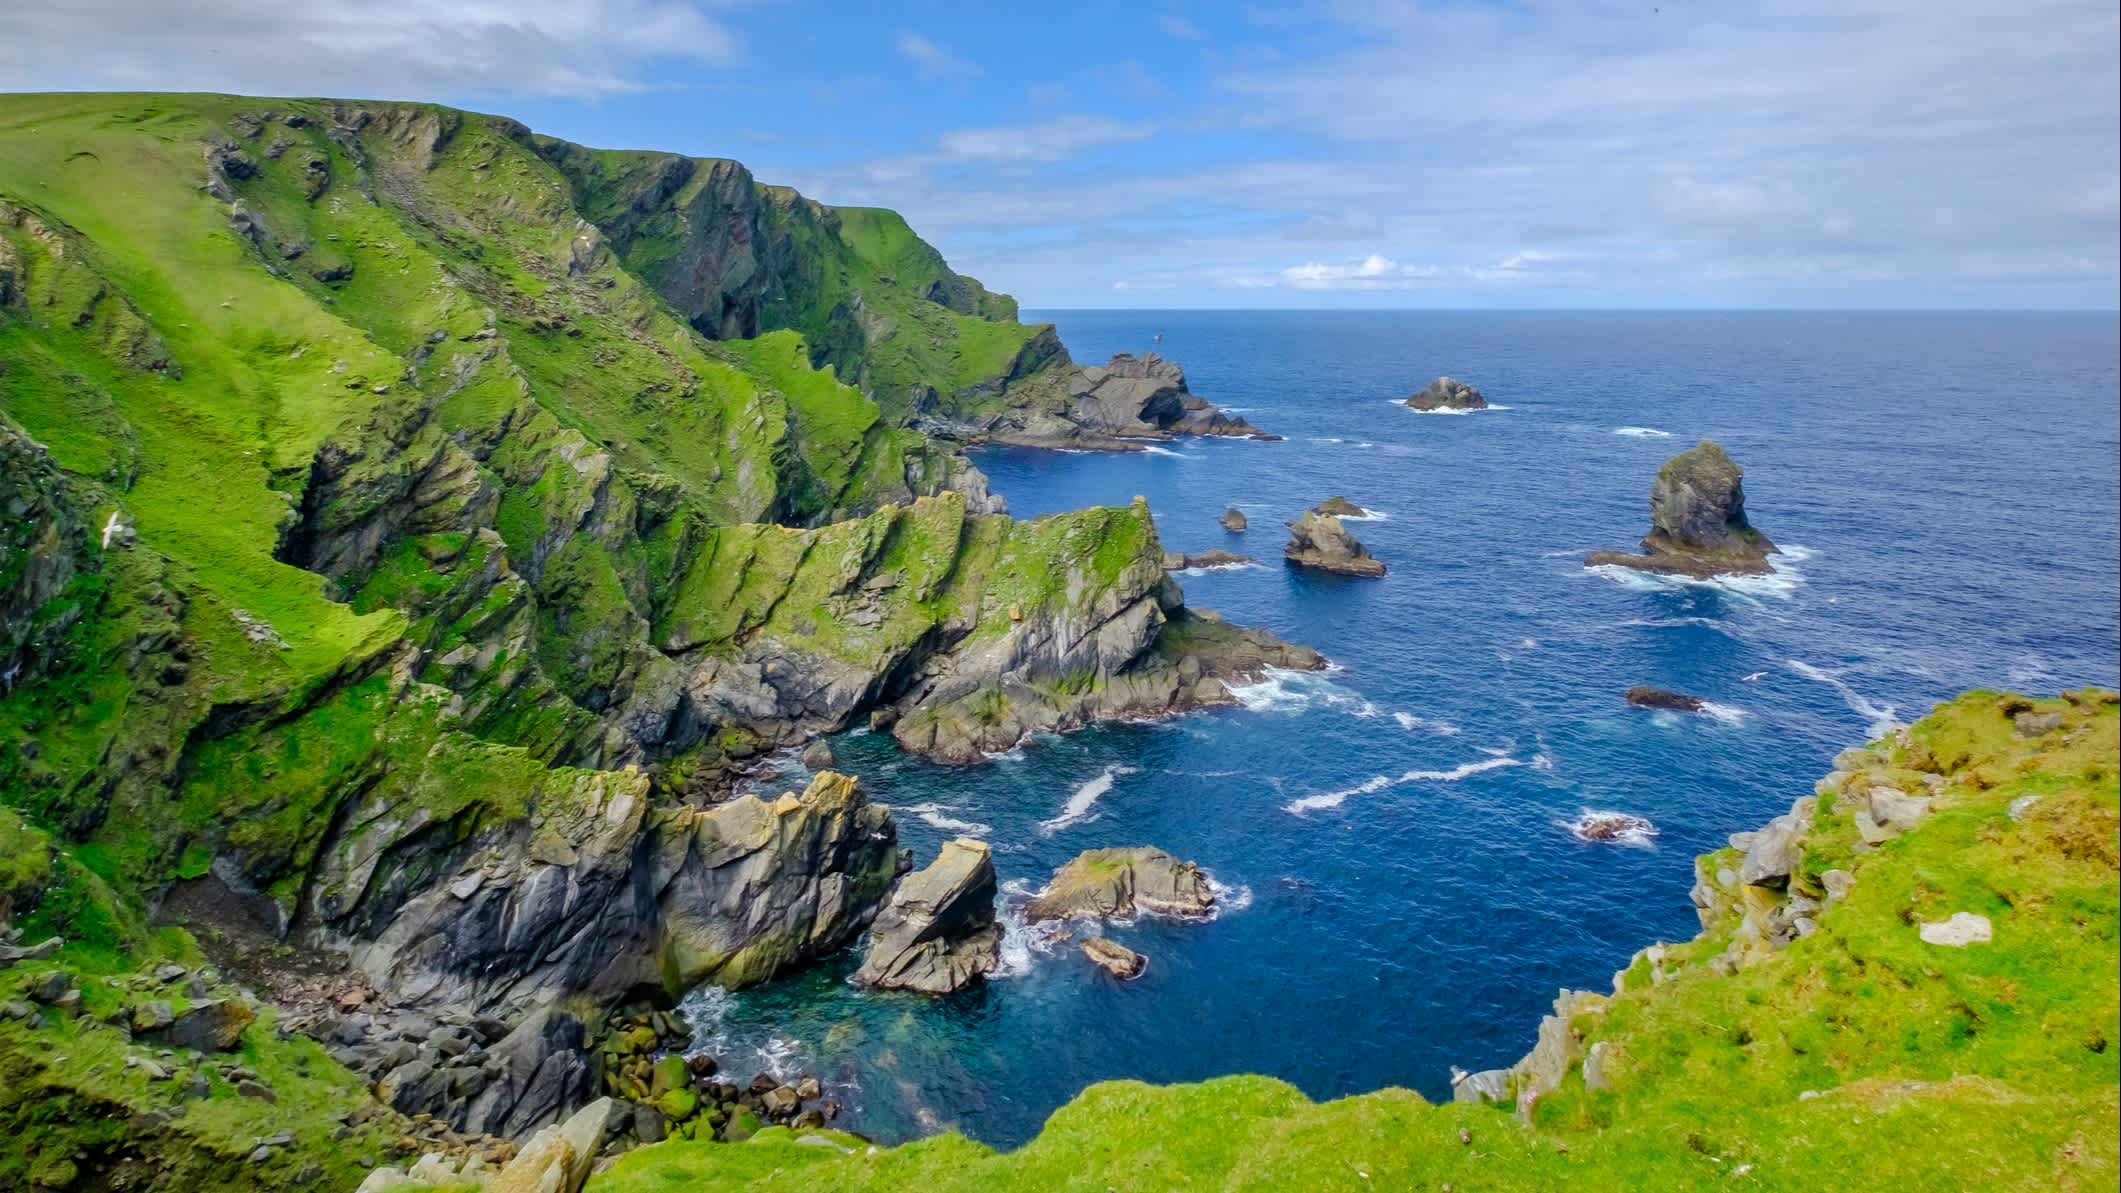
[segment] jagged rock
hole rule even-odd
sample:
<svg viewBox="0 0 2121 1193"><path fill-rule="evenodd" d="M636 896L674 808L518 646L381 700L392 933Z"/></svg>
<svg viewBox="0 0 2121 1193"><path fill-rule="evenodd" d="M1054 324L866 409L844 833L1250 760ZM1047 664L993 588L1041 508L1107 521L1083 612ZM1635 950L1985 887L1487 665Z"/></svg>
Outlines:
<svg viewBox="0 0 2121 1193"><path fill-rule="evenodd" d="M1338 517L1313 511L1290 525L1291 536L1284 552L1286 561L1292 565L1358 577L1380 577L1386 574L1386 565L1372 557L1364 546L1343 527Z"/></svg>
<svg viewBox="0 0 2121 1193"><path fill-rule="evenodd" d="M1585 560L1586 567L1611 566L1703 578L1726 574L1768 574L1774 571L1765 558L1777 548L1747 521L1742 470L1714 441L1706 441L1670 459L1659 471L1651 490L1651 531L1640 543L1641 555L1605 551L1592 553Z"/></svg>
<svg viewBox="0 0 2121 1193"><path fill-rule="evenodd" d="M1128 917L1138 913L1200 919L1213 912L1216 894L1201 867L1152 847L1089 849L1061 867L1041 893L1025 905L1023 913L1027 920Z"/></svg>
<svg viewBox="0 0 2121 1193"><path fill-rule="evenodd" d="M77 576L96 570L84 518L75 505L74 487L38 442L0 413L0 516L0 607L0 696L42 674L59 659L69 631L91 607L91 594L75 582ZM0 202L0 221L13 209Z"/></svg>
<svg viewBox="0 0 2121 1193"><path fill-rule="evenodd" d="M1918 928L1919 937L1924 942L1946 947L1963 948L1973 944L1990 942L1994 936L1990 920L1984 916L1963 911L1954 913L1944 921L1921 923Z"/></svg>
<svg viewBox="0 0 2121 1193"><path fill-rule="evenodd" d="M1794 815L1784 815L1775 819L1756 833L1750 848L1745 853L1739 872L1739 879L1748 886L1783 887L1801 863L1803 834L1805 826L1803 819Z"/></svg>
<svg viewBox="0 0 2121 1193"><path fill-rule="evenodd" d="M998 965L1002 930L995 920L996 878L989 848L984 842L962 837L945 843L934 863L902 880L870 928L868 953L854 980L880 988L945 993L964 988Z"/></svg>
<svg viewBox="0 0 2121 1193"><path fill-rule="evenodd" d="M1005 404L997 411L963 413L954 418L933 418L920 425L959 438L1030 446L1123 451L1136 449L1131 440L1162 440L1185 436L1236 437L1263 440L1280 439L1218 408L1190 391L1180 366L1153 353L1140 357L1120 352L1102 366L1079 365L1070 361L1057 339L1027 345L1004 387Z"/></svg>
<svg viewBox="0 0 2121 1193"><path fill-rule="evenodd" d="M614 1103L610 1098L601 1098L578 1111L564 1123L546 1127L535 1134L487 1187L487 1193L579 1193L591 1172L602 1143Z"/></svg>
<svg viewBox="0 0 2121 1193"><path fill-rule="evenodd" d="M1608 1067L1616 1050L1613 1045L1603 1040L1591 1044L1585 1053L1581 1068L1582 1079L1586 1089L1595 1091L1607 1088L1611 1082Z"/></svg>
<svg viewBox="0 0 2121 1193"><path fill-rule="evenodd" d="M1234 507L1226 510L1218 519L1220 524L1225 531L1232 533L1244 533L1248 527L1248 519L1244 513Z"/></svg>
<svg viewBox="0 0 2121 1193"><path fill-rule="evenodd" d="M1420 411L1485 409L1488 404L1478 389L1445 376L1436 379L1405 400L1405 405Z"/></svg>
<svg viewBox="0 0 2121 1193"><path fill-rule="evenodd" d="M1643 685L1638 685L1628 689L1625 699L1629 704L1640 707L1692 712L1700 711L1707 703L1704 699Z"/></svg>
<svg viewBox="0 0 2121 1193"><path fill-rule="evenodd" d="M0 964L8 964L30 960L39 960L55 955L65 946L62 937L52 936L32 946L0 945Z"/></svg>
<svg viewBox="0 0 2121 1193"><path fill-rule="evenodd" d="M1147 957L1104 937L1092 936L1083 939L1079 947L1087 958L1113 977L1125 980L1137 979L1146 969Z"/></svg>

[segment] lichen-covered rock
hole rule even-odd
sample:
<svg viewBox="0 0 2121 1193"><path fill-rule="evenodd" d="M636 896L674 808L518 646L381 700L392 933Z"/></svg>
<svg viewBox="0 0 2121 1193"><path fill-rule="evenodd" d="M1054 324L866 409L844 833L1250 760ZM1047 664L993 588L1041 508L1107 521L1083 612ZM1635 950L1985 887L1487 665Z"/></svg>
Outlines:
<svg viewBox="0 0 2121 1193"><path fill-rule="evenodd" d="M959 837L944 844L934 862L901 880L871 926L867 954L854 980L881 988L945 994L966 987L997 966L1002 930L995 920L996 877L989 848L983 841Z"/></svg>
<svg viewBox="0 0 2121 1193"><path fill-rule="evenodd" d="M1089 849L1062 866L1044 889L1023 908L1027 920L1075 918L1125 918L1140 913L1187 918L1203 918L1215 910L1214 888L1199 866L1153 847Z"/></svg>
<svg viewBox="0 0 2121 1193"><path fill-rule="evenodd" d="M1419 411L1484 409L1489 405L1479 390L1445 375L1436 379L1405 400L1405 405Z"/></svg>
<svg viewBox="0 0 2121 1193"><path fill-rule="evenodd" d="M1366 548L1344 528L1338 516L1312 511L1290 525L1291 537L1284 550L1285 559L1292 565L1355 577L1376 578L1386 574L1386 565L1372 557Z"/></svg>
<svg viewBox="0 0 2121 1193"><path fill-rule="evenodd" d="M1776 550L1774 544L1751 526L1746 514L1741 469L1716 442L1708 441L1671 458L1660 469L1651 489L1651 532L1640 542L1641 555L1604 551L1586 556L1585 566L1617 566L1643 571L1705 577L1726 574L1766 574L1774 571L1765 558Z"/></svg>

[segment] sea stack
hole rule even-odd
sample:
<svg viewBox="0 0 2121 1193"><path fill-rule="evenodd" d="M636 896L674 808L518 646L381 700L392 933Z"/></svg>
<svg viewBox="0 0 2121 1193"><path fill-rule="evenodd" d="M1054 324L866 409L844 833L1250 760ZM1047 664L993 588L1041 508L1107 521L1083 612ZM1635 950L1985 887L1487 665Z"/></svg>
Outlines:
<svg viewBox="0 0 2121 1193"><path fill-rule="evenodd" d="M1442 410L1474 410L1487 408L1488 403L1478 389L1446 376L1438 378L1419 391L1407 398L1404 405L1423 412Z"/></svg>
<svg viewBox="0 0 2121 1193"><path fill-rule="evenodd" d="M1670 459L1660 468L1651 490L1651 532L1640 542L1641 555L1607 551L1595 552L1585 558L1585 566L1613 565L1648 572L1707 578L1725 574L1760 575L1774 572L1765 557L1777 550L1772 542L1749 524L1744 507L1743 470L1716 442L1707 441Z"/></svg>
<svg viewBox="0 0 2121 1193"><path fill-rule="evenodd" d="M1386 566L1371 556L1365 547L1343 527L1339 517L1314 510L1290 525L1291 537L1284 551L1286 561L1291 565L1356 577L1375 578L1386 574Z"/></svg>
<svg viewBox="0 0 2121 1193"><path fill-rule="evenodd" d="M987 843L962 836L945 843L934 863L900 881L887 906L878 912L869 934L868 953L854 980L867 986L942 994L965 988L997 966L1002 931L995 917L996 875Z"/></svg>

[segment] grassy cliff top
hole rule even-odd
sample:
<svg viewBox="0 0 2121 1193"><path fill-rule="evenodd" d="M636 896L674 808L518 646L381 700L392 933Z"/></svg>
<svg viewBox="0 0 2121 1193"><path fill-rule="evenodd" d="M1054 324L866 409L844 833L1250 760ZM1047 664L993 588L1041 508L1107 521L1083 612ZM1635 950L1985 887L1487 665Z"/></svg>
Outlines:
<svg viewBox="0 0 2121 1193"><path fill-rule="evenodd" d="M1398 1088L1319 1105L1282 1082L1248 1075L1162 1089L1131 1081L1098 1084L1055 1113L1038 1139L1007 1155L950 1134L891 1149L841 1148L775 1129L742 1144L668 1143L634 1151L589 1185L593 1193L647 1193L683 1189L945 1190L1382 1189L1540 1190L1747 1189L2111 1189L2120 1170L2121 1064L2117 1002L2117 705L2110 693L2034 702L1977 691L1942 706L1904 735L1856 753L1819 798L1790 893L1817 892L1820 874L1845 870L1854 882L1817 917L1818 930L1745 965L1722 965L1740 921L1718 918L1696 940L1637 957L1610 1000L1590 1000L1570 1024L1578 1052L1599 1049L1602 1088L1588 1089L1578 1068L1532 1105L1527 1123L1500 1106L1432 1105ZM1934 815L1903 836L1866 848L1842 790L1937 775ZM1988 917L1994 940L1958 949L1924 942L1918 928L1960 911ZM2060 726L2033 738L2020 737L2010 713L2059 714Z"/></svg>

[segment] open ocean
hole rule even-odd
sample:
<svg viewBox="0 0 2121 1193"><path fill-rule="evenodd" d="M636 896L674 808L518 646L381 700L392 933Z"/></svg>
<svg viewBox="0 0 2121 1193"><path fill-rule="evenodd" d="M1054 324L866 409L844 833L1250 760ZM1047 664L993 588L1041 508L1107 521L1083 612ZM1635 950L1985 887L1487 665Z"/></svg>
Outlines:
<svg viewBox="0 0 2121 1193"><path fill-rule="evenodd" d="M1150 843L1202 864L1225 889L1223 911L1206 924L1143 920L1106 931L1152 958L1143 979L1114 984L1067 945L1043 945L1012 922L1006 976L949 999L863 992L846 984L855 955L744 994L699 991L686 1001L703 1045L742 1080L760 1068L819 1073L847 1108L839 1123L890 1142L952 1126L999 1147L1021 1143L1085 1084L1110 1077L1174 1083L1234 1072L1270 1073L1322 1099L1396 1085L1446 1099L1449 1068L1506 1065L1526 1051L1559 986L1604 990L1635 949L1697 931L1687 896L1693 857L1785 810L1845 749L1965 688L2057 689L2120 682L2121 342L2114 314L1065 312L1027 313L1054 322L1078 361L1160 348L1185 366L1193 389L1286 441L1187 441L1126 456L987 450L975 456L1019 518L1147 496L1167 550L1237 549L1259 565L1181 577L1190 603L1319 648L1335 667L1248 688L1244 707L1046 739L977 768L949 769L901 754L886 736L858 732L833 741L842 765L892 807L919 866L960 832L990 840L1005 888L1020 897L1083 848ZM1717 438L1744 467L1751 520L1784 549L1773 577L1702 583L1586 571L1586 551L1631 548L1648 528L1647 487L1663 459L1703 438ZM1391 570L1381 581L1297 573L1281 563L1285 520L1337 493L1378 512L1350 527ZM1440 373L1477 385L1497 408L1465 415L1421 415L1397 403ZM1587 808L1646 816L1657 835L1635 844L1584 843L1568 827ZM1709 698L1709 716L1643 711L1621 701L1640 682ZM1215 517L1234 504L1252 521L1247 535L1225 535Z"/></svg>

